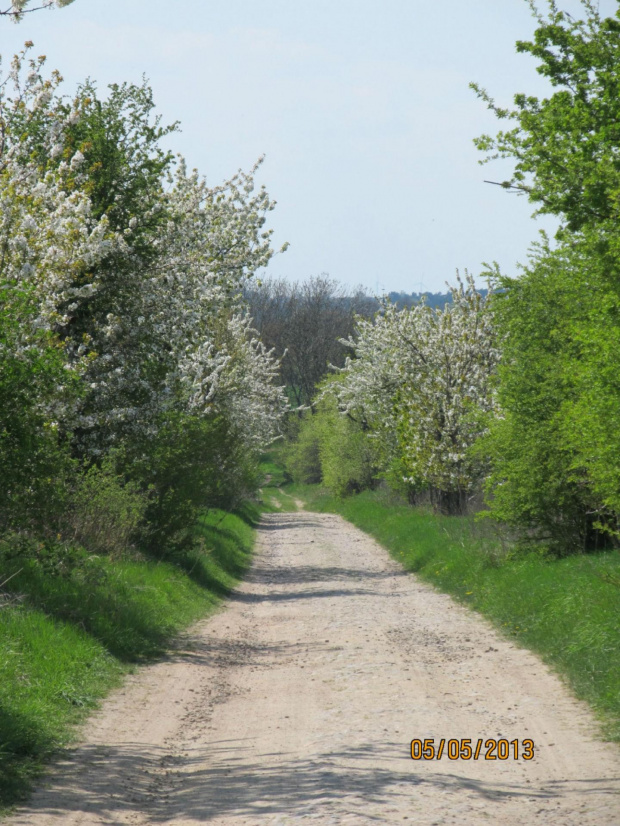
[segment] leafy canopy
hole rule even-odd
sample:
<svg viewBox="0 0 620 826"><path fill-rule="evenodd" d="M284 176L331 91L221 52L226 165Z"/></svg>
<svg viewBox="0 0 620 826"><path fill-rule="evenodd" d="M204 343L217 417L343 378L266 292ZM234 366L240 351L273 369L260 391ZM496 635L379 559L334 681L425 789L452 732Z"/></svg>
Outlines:
<svg viewBox="0 0 620 826"><path fill-rule="evenodd" d="M477 84L470 85L500 120L506 120L510 126L495 136L483 135L473 141L487 156L483 163L496 158L512 158L515 162L514 175L501 186L526 192L531 201L537 204L537 212L559 215L566 229L573 231L594 223L618 217L620 192L620 75L618 69L620 57L620 10L614 17L602 18L593 0L582 0L585 15L582 21L557 8L556 0L548 0L548 16L543 16L533 0L528 1L539 24L531 41L516 41L517 52L531 55L539 61L538 72L550 81L552 93L544 99L524 94L515 94L513 109L502 108Z"/></svg>

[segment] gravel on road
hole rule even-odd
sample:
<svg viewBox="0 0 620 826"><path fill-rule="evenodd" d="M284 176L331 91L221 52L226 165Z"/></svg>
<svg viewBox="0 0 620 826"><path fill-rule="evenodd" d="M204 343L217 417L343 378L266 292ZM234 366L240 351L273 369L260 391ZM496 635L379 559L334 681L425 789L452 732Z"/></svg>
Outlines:
<svg viewBox="0 0 620 826"><path fill-rule="evenodd" d="M195 626L165 659L134 674L104 704L82 731L82 744L54 766L28 806L9 819L9 826L99 826L103 824L252 826L296 824L425 824L567 826L618 826L620 822L620 753L616 746L596 740L597 724L590 712L537 657L504 638L477 615L403 571L376 542L337 516L303 512L267 514L260 528L256 558L248 576L217 615ZM433 739L436 751L444 739L442 758L411 760L411 740ZM509 741L509 759L483 759L506 749L494 741ZM476 760L460 741L483 742ZM534 743L534 759L524 759L528 740Z"/></svg>

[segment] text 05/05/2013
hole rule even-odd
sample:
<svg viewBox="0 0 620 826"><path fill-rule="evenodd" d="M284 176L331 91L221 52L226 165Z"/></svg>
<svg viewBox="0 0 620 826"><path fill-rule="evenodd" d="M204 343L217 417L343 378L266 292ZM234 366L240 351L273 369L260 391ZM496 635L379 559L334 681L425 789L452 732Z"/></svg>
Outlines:
<svg viewBox="0 0 620 826"><path fill-rule="evenodd" d="M529 739L517 740L499 739L491 738L487 739L479 738L475 740L469 739L452 739L442 738L437 741L433 738L428 739L412 739L411 744L411 759L416 760L438 760L446 757L451 760L476 760L480 759L489 760L532 760L535 755L535 748L533 740Z"/></svg>

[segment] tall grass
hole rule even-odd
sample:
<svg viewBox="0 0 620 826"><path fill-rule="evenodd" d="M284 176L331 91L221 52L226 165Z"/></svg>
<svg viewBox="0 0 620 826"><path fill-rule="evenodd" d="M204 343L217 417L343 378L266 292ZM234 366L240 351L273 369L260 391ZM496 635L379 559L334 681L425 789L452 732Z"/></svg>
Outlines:
<svg viewBox="0 0 620 826"><path fill-rule="evenodd" d="M44 761L72 739L76 725L134 664L158 656L178 631L209 612L236 583L249 563L253 541L253 528L259 517L259 510L248 505L234 514L213 510L202 516L196 530L196 543L191 550L164 561L137 556L122 558L89 555L79 548L64 548L51 554L42 547L25 555L5 550L0 563L0 635L0 809L23 799Z"/></svg>
<svg viewBox="0 0 620 826"><path fill-rule="evenodd" d="M367 492L344 499L336 499L317 486L296 486L288 490L307 502L307 507L313 510L338 513L375 538L406 568L488 617L498 628L518 643L535 651L567 681L576 695L589 702L600 718L604 736L620 742L620 555L617 551L556 559L534 554L526 556L515 554L487 523L477 523L473 517L444 517L403 504L383 491Z"/></svg>

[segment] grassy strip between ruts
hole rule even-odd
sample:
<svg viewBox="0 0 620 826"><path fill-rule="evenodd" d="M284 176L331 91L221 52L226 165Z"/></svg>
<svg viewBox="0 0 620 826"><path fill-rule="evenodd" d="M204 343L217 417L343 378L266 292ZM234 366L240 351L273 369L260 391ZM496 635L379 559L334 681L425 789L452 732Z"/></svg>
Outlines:
<svg viewBox="0 0 620 826"><path fill-rule="evenodd" d="M196 549L162 562L137 555L114 559L74 551L51 559L14 556L0 560L0 632L0 812L23 798L46 760L75 737L75 724L81 721L134 664L160 655L177 632L210 612L240 578L249 563L254 540L254 527L261 513L256 506L247 505L233 514L212 509L199 520Z"/></svg>
<svg viewBox="0 0 620 826"><path fill-rule="evenodd" d="M366 492L343 499L337 499L318 486L291 486L286 490L306 502L308 510L337 513L378 540L403 566L484 615L519 644L536 652L566 680L576 695L589 703L601 720L603 736L620 742L620 555L617 551L552 559L533 554L525 556L513 554L487 522L476 522L473 517L443 517L399 502L384 491Z"/></svg>

